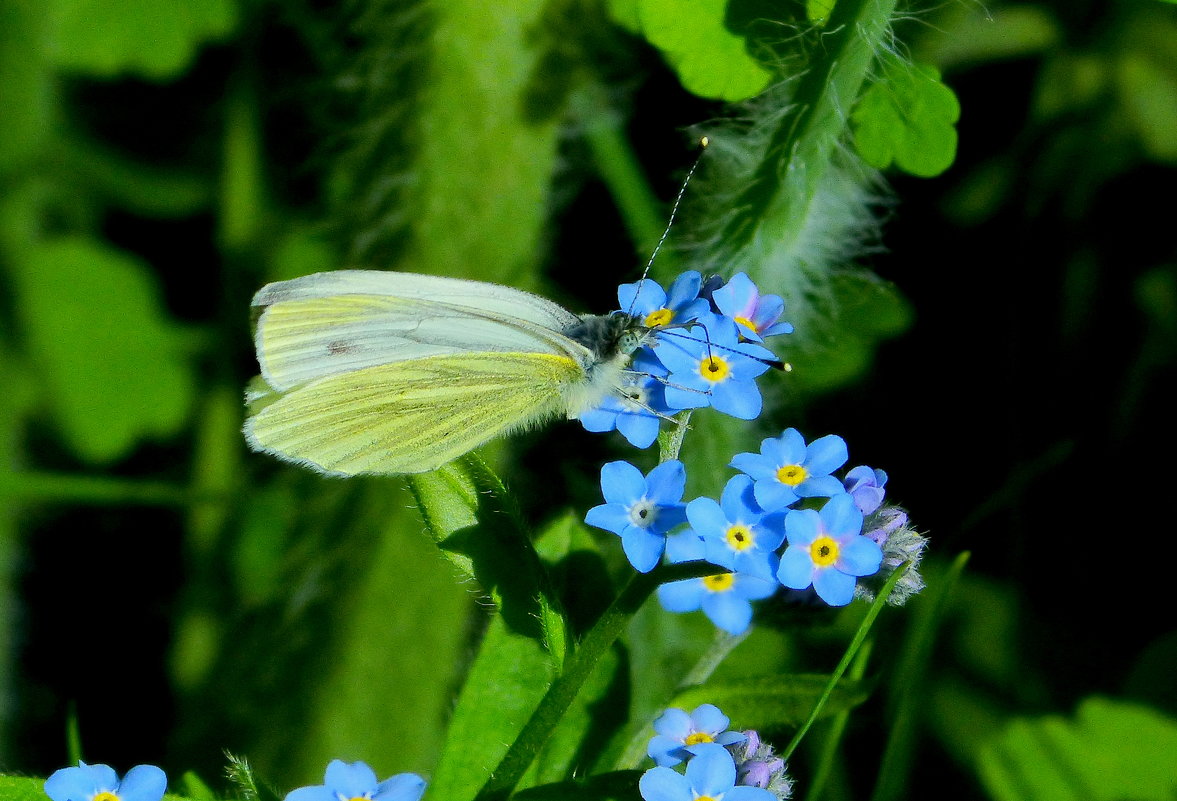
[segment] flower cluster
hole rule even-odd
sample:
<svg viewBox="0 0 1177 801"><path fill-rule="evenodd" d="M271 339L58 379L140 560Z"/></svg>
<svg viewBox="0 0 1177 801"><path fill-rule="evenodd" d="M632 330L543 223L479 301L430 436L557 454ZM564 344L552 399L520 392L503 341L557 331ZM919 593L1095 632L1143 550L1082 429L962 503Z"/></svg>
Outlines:
<svg viewBox="0 0 1177 801"><path fill-rule="evenodd" d="M791 796L792 782L786 775L784 761L776 757L771 747L763 743L756 731L737 732L728 730L729 720L717 707L705 703L689 713L677 708L668 709L653 723L657 735L649 742L648 753L657 766L647 770L639 780L639 790L644 801L693 801L704 798L720 801L783 801ZM681 773L673 768L685 763L685 770Z"/></svg>
<svg viewBox="0 0 1177 801"><path fill-rule="evenodd" d="M167 785L165 772L154 765L140 765L131 769L121 780L113 769L103 764L89 765L81 761L77 766L59 769L44 782L44 790L52 801L161 801ZM427 783L413 772L400 774L379 782L374 771L364 762L347 763L334 759L326 769L324 784L295 789L286 795L285 801L333 801L362 799L366 801L420 801Z"/></svg>
<svg viewBox="0 0 1177 801"><path fill-rule="evenodd" d="M780 587L817 596L829 606L847 605L855 596L872 599L886 577L906 561L914 562L889 600L899 605L923 586L915 567L927 541L908 527L906 513L897 507L884 505L886 473L861 465L839 477L834 474L847 463L848 451L843 438L828 434L809 443L792 427L777 437L763 440L759 453L737 453L729 465L743 472L730 478L719 500L701 496L684 504L685 469L680 461L663 462L646 476L627 462L612 462L602 469L602 490L607 502L588 511L585 522L620 535L629 562L640 572L650 572L664 557L671 562L704 561L725 569L712 575L665 584L657 590L662 605L671 612L703 611L719 628L737 635L747 629L752 619L751 601L771 597Z"/></svg>
<svg viewBox="0 0 1177 801"><path fill-rule="evenodd" d="M722 285L710 280L705 287L698 271L686 271L665 290L651 278L618 287L619 309L655 331L654 347L642 346L634 357L623 393L609 396L603 403L579 416L585 429L596 432L618 430L634 447L647 448L657 437L660 420L679 411L707 407L747 421L760 415L762 400L754 380L778 362L774 353L761 345L765 337L792 332L792 325L780 320L785 304L779 296L761 295L752 281L741 272Z"/></svg>

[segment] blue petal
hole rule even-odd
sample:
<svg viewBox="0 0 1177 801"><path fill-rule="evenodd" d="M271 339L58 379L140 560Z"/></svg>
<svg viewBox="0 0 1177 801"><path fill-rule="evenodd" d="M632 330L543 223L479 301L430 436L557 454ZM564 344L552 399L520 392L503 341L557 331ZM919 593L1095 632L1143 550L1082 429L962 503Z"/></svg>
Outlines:
<svg viewBox="0 0 1177 801"><path fill-rule="evenodd" d="M692 801L693 796L687 779L670 768L659 766L646 771L639 780L639 788L642 798L646 801Z"/></svg>
<svg viewBox="0 0 1177 801"><path fill-rule="evenodd" d="M622 546L627 558L632 566L641 573L646 573L652 570L660 561L665 547L665 536L653 534L646 530L635 526L628 529L622 535Z"/></svg>
<svg viewBox="0 0 1177 801"><path fill-rule="evenodd" d="M290 792L285 796L284 801L338 801L339 797L337 793L328 787L321 785L298 788Z"/></svg>
<svg viewBox="0 0 1177 801"><path fill-rule="evenodd" d="M844 606L852 601L856 582L855 578L834 568L830 567L819 570L814 577L813 586L819 597L831 606Z"/></svg>
<svg viewBox="0 0 1177 801"><path fill-rule="evenodd" d="M760 509L754 498L752 477L745 474L739 474L730 478L722 491L720 505L729 521L736 522L752 523L760 518Z"/></svg>
<svg viewBox="0 0 1177 801"><path fill-rule="evenodd" d="M763 403L760 393L755 383L751 381L730 380L714 386L712 390L712 407L724 414L743 420L752 420L759 416Z"/></svg>
<svg viewBox="0 0 1177 801"><path fill-rule="evenodd" d="M654 281L647 279L619 286L618 293L619 308L623 311L638 317L644 317L651 312L665 306L666 294L662 287Z"/></svg>
<svg viewBox="0 0 1177 801"><path fill-rule="evenodd" d="M775 474L776 466L771 459L759 454L744 452L735 455L729 463L730 466L745 473L755 480L775 480Z"/></svg>
<svg viewBox="0 0 1177 801"><path fill-rule="evenodd" d="M714 738L720 733L726 730L730 723L730 719L717 707L711 704L702 704L690 712L690 719L696 731L705 732Z"/></svg>
<svg viewBox="0 0 1177 801"><path fill-rule="evenodd" d="M165 772L157 766L144 764L136 766L129 770L122 780L119 786L119 794L121 801L161 801L167 786L167 780Z"/></svg>
<svg viewBox="0 0 1177 801"><path fill-rule="evenodd" d="M666 543L666 554L672 562L699 561L705 559L705 547L702 540L692 528L685 531L667 536Z"/></svg>
<svg viewBox="0 0 1177 801"><path fill-rule="evenodd" d="M670 739L677 741L677 745L681 745L692 732L692 718L686 711L679 708L668 708L654 721L653 727L658 734Z"/></svg>
<svg viewBox="0 0 1177 801"><path fill-rule="evenodd" d="M785 430L777 441L779 445L777 449L780 459L777 466L801 464L805 461L807 449L804 437L794 427Z"/></svg>
<svg viewBox="0 0 1177 801"><path fill-rule="evenodd" d="M104 764L87 765L83 762L76 766L59 769L49 776L44 783L44 791L54 801L84 801L100 791L115 791L119 785L117 773L109 766Z"/></svg>
<svg viewBox="0 0 1177 801"><path fill-rule="evenodd" d="M694 758L687 764L686 777L693 792L703 796L716 796L721 795L733 787L736 777L736 769L733 757L726 748L717 744L706 744L696 750Z"/></svg>
<svg viewBox="0 0 1177 801"><path fill-rule="evenodd" d="M337 759L328 764L324 784L347 798L352 798L374 791L378 783L377 776L370 766L360 760L350 764Z"/></svg>
<svg viewBox="0 0 1177 801"><path fill-rule="evenodd" d="M748 601L739 597L733 591L715 593L709 591L702 600L702 608L707 617L719 628L733 635L741 634L748 629L752 616L752 609Z"/></svg>
<svg viewBox="0 0 1177 801"><path fill-rule="evenodd" d="M646 479L648 498L659 504L676 503L682 499L686 484L685 467L681 461L673 460L661 463L651 470Z"/></svg>
<svg viewBox="0 0 1177 801"><path fill-rule="evenodd" d="M640 449L648 448L657 438L659 431L659 418L646 414L622 414L617 416L616 423L616 428L631 445ZM586 430L609 430L607 429L591 429L586 425Z"/></svg>
<svg viewBox="0 0 1177 801"><path fill-rule="evenodd" d="M672 582L659 586L657 592L659 601L667 611L678 613L690 612L699 609L703 594L707 594L700 579L689 579L680 581Z"/></svg>
<svg viewBox="0 0 1177 801"><path fill-rule="evenodd" d="M777 572L777 577L783 586L791 589L800 590L806 589L813 583L815 567L807 547L791 546L784 551Z"/></svg>
<svg viewBox="0 0 1177 801"><path fill-rule="evenodd" d="M373 801L418 801L425 791L426 783L422 777L413 773L402 773L394 776L380 783L377 788L377 792L373 797Z"/></svg>
<svg viewBox="0 0 1177 801"><path fill-rule="evenodd" d="M812 474L826 475L845 464L848 458L848 451L845 441L838 435L826 435L815 440L808 446L805 464L807 471Z"/></svg>
<svg viewBox="0 0 1177 801"><path fill-rule="evenodd" d="M771 582L776 572L779 560L774 552L756 549L736 554L731 560L731 564L726 566L739 573L741 578L746 577L761 578L767 583Z"/></svg>
<svg viewBox="0 0 1177 801"><path fill-rule="evenodd" d="M784 509L799 500L799 496L792 487L782 483L773 476L756 482L754 490L755 498L762 509L769 512L775 512Z"/></svg>
<svg viewBox="0 0 1177 801"><path fill-rule="evenodd" d="M682 762L688 755L683 746L683 738L676 739L662 735L656 735L650 742L647 749L647 753L659 766L672 767Z"/></svg>
<svg viewBox="0 0 1177 801"><path fill-rule="evenodd" d="M671 284L667 293L667 306L676 309L697 299L702 283L702 276L698 271L688 270L679 275Z"/></svg>
<svg viewBox="0 0 1177 801"><path fill-rule="evenodd" d="M603 504L592 508L586 513L585 522L589 525L621 535L632 523L627 510L624 506L617 504Z"/></svg>
<svg viewBox="0 0 1177 801"><path fill-rule="evenodd" d="M870 539L864 536L855 536L840 545L839 558L835 566L839 570L854 576L865 576L872 575L877 572L882 562L883 554L880 546Z"/></svg>
<svg viewBox="0 0 1177 801"><path fill-rule="evenodd" d="M746 600L759 600L772 596L777 591L779 584L770 578L762 578L755 575L742 573L737 575L733 593ZM771 555L775 560L775 554Z"/></svg>
<svg viewBox="0 0 1177 801"><path fill-rule="evenodd" d="M841 481L835 477L830 475L809 477L795 488L796 493L803 497L832 497L846 493Z"/></svg>
<svg viewBox="0 0 1177 801"><path fill-rule="evenodd" d="M601 488L604 499L609 503L618 503L628 507L643 496L646 490L645 478L639 469L625 461L616 461L603 464L601 471Z"/></svg>
<svg viewBox="0 0 1177 801"><path fill-rule="evenodd" d="M722 538L718 536L703 536L705 560L715 565L734 570L735 566L735 555Z"/></svg>
<svg viewBox="0 0 1177 801"><path fill-rule="evenodd" d="M666 386L665 395L667 404L678 409L686 409L705 408L711 404L711 396L703 386L699 386L702 382L701 376L691 380L689 374L676 374L675 380L682 386Z"/></svg>
<svg viewBox="0 0 1177 801"><path fill-rule="evenodd" d="M778 512L762 517L756 527L756 546L758 550L773 551L784 542L784 520L785 514Z"/></svg>
<svg viewBox="0 0 1177 801"><path fill-rule="evenodd" d="M817 511L809 509L794 509L787 511L785 519L785 528L786 536L790 545L801 547L807 547L820 535L822 519Z"/></svg>
<svg viewBox="0 0 1177 801"><path fill-rule="evenodd" d="M863 514L858 508L851 495L843 493L831 498L820 511L820 517L826 531L832 535L843 536L861 533L863 524Z"/></svg>
<svg viewBox="0 0 1177 801"><path fill-rule="evenodd" d="M603 408L599 406L580 415L579 419L585 430L595 433L601 433L611 431L617 426L619 415L617 411Z"/></svg>
<svg viewBox="0 0 1177 801"><path fill-rule="evenodd" d="M705 497L693 499L686 507L686 515L692 526L699 535L706 537L717 537L722 538L729 522L723 510L715 500Z"/></svg>

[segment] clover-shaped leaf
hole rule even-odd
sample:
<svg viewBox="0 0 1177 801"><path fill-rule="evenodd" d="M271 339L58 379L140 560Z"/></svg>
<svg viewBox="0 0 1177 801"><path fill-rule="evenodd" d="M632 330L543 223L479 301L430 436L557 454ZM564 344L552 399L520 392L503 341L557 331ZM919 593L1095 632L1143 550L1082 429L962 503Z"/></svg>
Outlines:
<svg viewBox="0 0 1177 801"><path fill-rule="evenodd" d="M767 86L772 74L748 53L746 38L730 30L726 23L728 0L612 0L609 5L610 13L620 25L643 35L662 52L686 89L697 96L732 101L742 100L756 95Z"/></svg>
<svg viewBox="0 0 1177 801"><path fill-rule="evenodd" d="M955 157L957 138L955 125L961 111L955 93L941 82L938 70L928 65L891 64L885 69L883 76L865 91L851 115L856 147L863 160L880 170L893 164L901 170L920 177L931 177L948 169Z"/></svg>

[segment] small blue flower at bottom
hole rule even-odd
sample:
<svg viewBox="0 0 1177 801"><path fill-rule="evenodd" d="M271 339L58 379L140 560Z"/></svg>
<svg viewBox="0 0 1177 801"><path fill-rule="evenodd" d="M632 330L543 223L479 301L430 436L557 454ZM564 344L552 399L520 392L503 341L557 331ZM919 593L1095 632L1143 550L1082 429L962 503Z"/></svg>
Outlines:
<svg viewBox="0 0 1177 801"><path fill-rule="evenodd" d="M646 771L639 781L639 789L644 801L701 801L706 798L715 801L777 801L777 797L767 790L756 787L736 785L737 772L734 759L725 747L716 743L699 746L693 758L687 763L685 776L668 767L659 766Z"/></svg>
<svg viewBox="0 0 1177 801"><path fill-rule="evenodd" d="M606 463L601 469L601 489L606 503L589 509L585 517L585 523L615 533L621 537L624 552L635 569L644 573L653 569L662 557L666 542L666 532L685 521L685 505L681 501L686 481L684 465L680 461L672 460L658 465L644 477L639 469L624 461Z"/></svg>
<svg viewBox="0 0 1177 801"><path fill-rule="evenodd" d="M364 762L345 763L341 760L333 760L326 769L324 785L303 787L294 790L286 795L284 801L351 801L358 799L377 801L418 801L424 792L427 783L419 776L412 773L402 773L378 783L375 771Z"/></svg>
<svg viewBox="0 0 1177 801"><path fill-rule="evenodd" d="M653 725L657 735L648 743L647 753L659 766L670 767L690 758L702 746L709 743L717 743L724 746L744 742L747 736L741 732L727 730L731 720L712 704L702 704L689 713L679 708L669 708L655 720Z"/></svg>
<svg viewBox="0 0 1177 801"><path fill-rule="evenodd" d="M47 778L43 788L52 801L160 801L166 789L167 781L165 772L155 765L140 765L133 768L120 780L116 772L108 765L100 764L89 765L80 761L77 766L60 769Z"/></svg>
<svg viewBox="0 0 1177 801"><path fill-rule="evenodd" d="M818 596L830 606L844 606L853 599L858 577L873 575L878 571L882 560L882 550L878 544L862 535L863 515L850 494L843 494L830 499L820 511L806 509L789 511L785 520L786 535L789 544L781 558L777 574L782 585L795 590L803 590L813 586Z"/></svg>

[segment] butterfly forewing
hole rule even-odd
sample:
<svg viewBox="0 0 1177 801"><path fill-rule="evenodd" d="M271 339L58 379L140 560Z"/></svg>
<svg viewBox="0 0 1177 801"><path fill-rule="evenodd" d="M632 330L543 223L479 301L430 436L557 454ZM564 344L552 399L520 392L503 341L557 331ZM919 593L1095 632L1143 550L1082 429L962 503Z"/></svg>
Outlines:
<svg viewBox="0 0 1177 801"><path fill-rule="evenodd" d="M264 310L257 323L256 345L263 376L273 389L283 391L319 378L399 361L466 352L537 352L565 356L583 362L589 355L586 349L559 332L528 320L439 301L366 294L348 294L325 297L291 298L275 302Z"/></svg>

